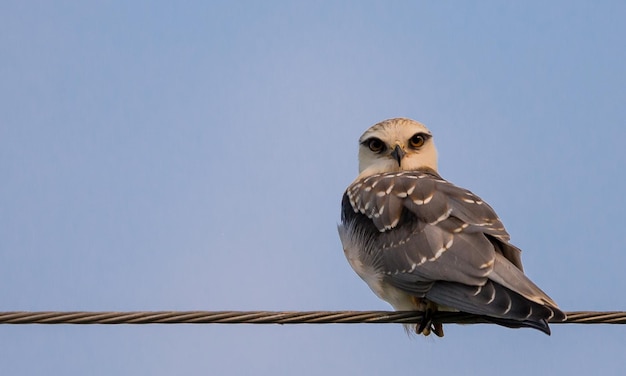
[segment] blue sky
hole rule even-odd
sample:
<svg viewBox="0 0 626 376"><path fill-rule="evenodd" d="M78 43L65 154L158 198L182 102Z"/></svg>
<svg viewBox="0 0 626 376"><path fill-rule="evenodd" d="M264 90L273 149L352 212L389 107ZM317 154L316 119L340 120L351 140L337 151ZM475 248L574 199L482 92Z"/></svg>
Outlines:
<svg viewBox="0 0 626 376"><path fill-rule="evenodd" d="M0 13L0 310L384 310L390 307L375 297L346 263L336 231L341 194L357 173L357 139L367 127L388 117L406 116L423 122L433 131L439 150L442 176L473 191L495 207L522 253L527 274L566 310L626 310L625 245L626 171L626 49L624 44L626 7L618 1L491 2L431 1L273 2L58 2L2 1ZM409 338L398 325L236 326L1 326L0 374L143 374L397 374L438 372L446 374L624 373L626 329L621 326L553 325L551 338L533 330L511 330L491 325L447 325L444 339Z"/></svg>

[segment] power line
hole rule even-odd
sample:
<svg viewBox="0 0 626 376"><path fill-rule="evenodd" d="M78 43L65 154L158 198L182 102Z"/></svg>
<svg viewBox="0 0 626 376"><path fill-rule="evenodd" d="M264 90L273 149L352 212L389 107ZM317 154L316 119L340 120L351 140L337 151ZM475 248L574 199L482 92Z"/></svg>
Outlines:
<svg viewBox="0 0 626 376"><path fill-rule="evenodd" d="M326 324L337 323L341 324L354 323L420 323L423 313L416 311L252 311L141 311L119 312L61 311L39 311L35 312L19 311L0 312L0 324ZM626 311L611 311L605 312L589 311L566 312L568 319L563 322L550 322L554 324L626 324ZM490 323L484 319L465 313L437 312L432 319L436 322L465 324Z"/></svg>

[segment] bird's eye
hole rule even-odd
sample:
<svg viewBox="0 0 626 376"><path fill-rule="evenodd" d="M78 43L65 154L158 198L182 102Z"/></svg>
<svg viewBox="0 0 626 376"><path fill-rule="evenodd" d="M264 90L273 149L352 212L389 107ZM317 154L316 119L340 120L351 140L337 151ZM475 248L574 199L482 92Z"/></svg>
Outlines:
<svg viewBox="0 0 626 376"><path fill-rule="evenodd" d="M385 146L384 144L380 139L376 138L371 138L373 139L368 140L367 144L369 148L372 152L379 153L380 153L385 150Z"/></svg>
<svg viewBox="0 0 626 376"><path fill-rule="evenodd" d="M424 134L419 133L414 135L409 139L409 142L410 146L414 148L418 148L424 145L426 138Z"/></svg>

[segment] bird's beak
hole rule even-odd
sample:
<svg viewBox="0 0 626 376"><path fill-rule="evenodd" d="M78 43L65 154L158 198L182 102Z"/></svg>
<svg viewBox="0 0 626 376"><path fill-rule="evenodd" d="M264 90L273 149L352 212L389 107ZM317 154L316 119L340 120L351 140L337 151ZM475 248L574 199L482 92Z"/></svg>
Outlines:
<svg viewBox="0 0 626 376"><path fill-rule="evenodd" d="M399 167L400 165L401 167L401 162L402 158L406 155L406 152L399 146L401 145L396 145L396 146L393 150L390 155L397 161Z"/></svg>

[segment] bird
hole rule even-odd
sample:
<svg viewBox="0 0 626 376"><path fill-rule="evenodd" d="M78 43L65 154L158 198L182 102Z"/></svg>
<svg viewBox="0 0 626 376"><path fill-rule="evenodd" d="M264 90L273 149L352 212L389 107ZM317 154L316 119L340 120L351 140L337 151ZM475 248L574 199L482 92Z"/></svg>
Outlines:
<svg viewBox="0 0 626 376"><path fill-rule="evenodd" d="M342 197L341 221L338 230L345 256L353 269L378 297L386 301L397 311L422 311L421 321L410 328L417 334L443 336L443 324L432 321L435 313L441 311L463 312L509 328L533 328L550 335L549 321L566 321L566 316L554 301L524 274L520 249L510 243L510 237L496 213L487 203L469 190L459 187L442 178L437 170L438 154L431 131L422 123L406 118L391 118L373 125L363 133L359 140L359 175L347 188Z"/></svg>

